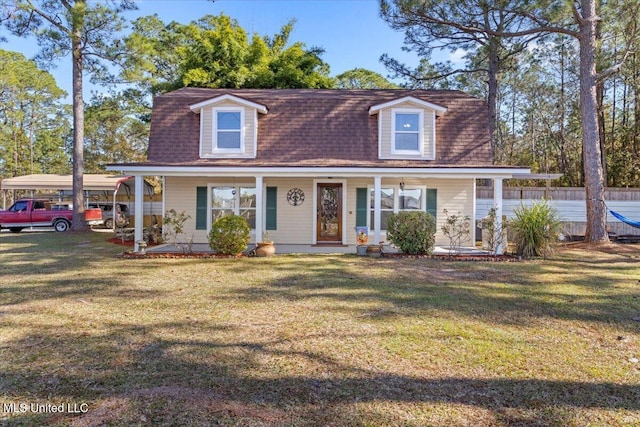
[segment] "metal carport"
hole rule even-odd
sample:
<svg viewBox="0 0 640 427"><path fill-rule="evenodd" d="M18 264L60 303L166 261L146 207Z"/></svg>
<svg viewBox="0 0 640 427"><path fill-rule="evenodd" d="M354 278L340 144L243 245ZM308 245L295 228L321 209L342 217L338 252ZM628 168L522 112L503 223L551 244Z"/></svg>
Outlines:
<svg viewBox="0 0 640 427"><path fill-rule="evenodd" d="M73 186L73 176L70 174L33 174L3 179L0 183L0 189L3 190L3 209L6 209L6 195L8 190L28 190L33 192L37 190L57 191L61 199L65 192L72 192ZM129 200L133 193L135 180L133 176L108 174L85 174L83 177L83 189L88 203L90 192L104 192L109 198L112 194L112 199L114 207L112 211L115 217L116 212L116 197L119 191L124 190ZM144 183L148 195L153 196L154 190L153 186L145 180Z"/></svg>

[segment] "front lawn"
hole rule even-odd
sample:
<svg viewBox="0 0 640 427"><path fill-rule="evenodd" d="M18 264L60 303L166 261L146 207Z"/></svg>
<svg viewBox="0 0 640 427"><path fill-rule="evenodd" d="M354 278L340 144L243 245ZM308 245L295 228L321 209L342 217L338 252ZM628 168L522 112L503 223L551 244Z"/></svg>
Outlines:
<svg viewBox="0 0 640 427"><path fill-rule="evenodd" d="M284 255L271 258L215 259L121 259L114 256L124 249L106 242L107 233L40 233L0 234L0 425L97 425L378 426L615 426L640 425L640 247L607 245L595 249L576 244L563 249L553 259L511 263L455 262L419 259L374 259L345 255Z"/></svg>

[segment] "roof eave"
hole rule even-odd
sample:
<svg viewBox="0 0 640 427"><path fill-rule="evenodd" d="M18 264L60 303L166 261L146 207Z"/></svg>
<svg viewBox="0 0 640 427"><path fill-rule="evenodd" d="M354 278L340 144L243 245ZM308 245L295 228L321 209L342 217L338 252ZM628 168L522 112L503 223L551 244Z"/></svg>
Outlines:
<svg viewBox="0 0 640 427"><path fill-rule="evenodd" d="M412 102L417 104L421 106L435 111L437 116L441 116L445 114L448 108L442 106L425 101L412 96L407 96L387 102L371 106L369 110L369 115L377 114L380 110L393 107L402 103L408 102Z"/></svg>
<svg viewBox="0 0 640 427"><path fill-rule="evenodd" d="M330 177L368 177L379 176L388 178L402 176L406 177L451 178L497 178L508 179L516 175L530 172L530 168L516 167L488 167L484 166L472 167L350 167L253 167L239 166L235 167L225 166L179 166L157 165L115 165L107 165L107 170L124 171L128 174L135 175L188 176L224 176L247 177L263 176L276 177L315 177L319 176Z"/></svg>
<svg viewBox="0 0 640 427"><path fill-rule="evenodd" d="M227 94L220 96L203 101L189 106L190 110L198 115L202 109L208 106L216 104L222 102L227 101L231 101L242 105L248 107L256 109L259 112L263 114L267 114L268 108L264 105L250 101L233 95Z"/></svg>

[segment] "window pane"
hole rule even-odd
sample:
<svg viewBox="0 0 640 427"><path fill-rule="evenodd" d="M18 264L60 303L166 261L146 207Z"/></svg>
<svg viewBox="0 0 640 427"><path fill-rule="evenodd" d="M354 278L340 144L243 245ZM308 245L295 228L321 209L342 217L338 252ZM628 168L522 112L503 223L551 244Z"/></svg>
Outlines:
<svg viewBox="0 0 640 427"><path fill-rule="evenodd" d="M419 114L399 113L395 115L395 130L398 132L419 132Z"/></svg>
<svg viewBox="0 0 640 427"><path fill-rule="evenodd" d="M406 150L417 151L419 150L418 137L418 133L396 133L395 138L395 150Z"/></svg>
<svg viewBox="0 0 640 427"><path fill-rule="evenodd" d="M393 213L394 212L388 211L382 211L381 214L381 230L386 230L387 228L387 223L389 218Z"/></svg>
<svg viewBox="0 0 640 427"><path fill-rule="evenodd" d="M240 125L241 117L240 112L217 112L217 128L220 130L240 130Z"/></svg>
<svg viewBox="0 0 640 427"><path fill-rule="evenodd" d="M240 212L240 216L244 217L247 221L251 229L255 229L256 213L255 209L241 209Z"/></svg>
<svg viewBox="0 0 640 427"><path fill-rule="evenodd" d="M256 188L240 188L240 208L256 208Z"/></svg>
<svg viewBox="0 0 640 427"><path fill-rule="evenodd" d="M385 230L387 229L387 225L388 219L393 213L393 211L381 211L381 230ZM370 213L370 220L371 228L374 229L374 213L372 210Z"/></svg>
<svg viewBox="0 0 640 427"><path fill-rule="evenodd" d="M241 149L241 137L240 132L228 131L219 131L217 134L217 149Z"/></svg>
<svg viewBox="0 0 640 427"><path fill-rule="evenodd" d="M381 209L393 209L394 207L394 190L392 189L386 189L381 192Z"/></svg>
<svg viewBox="0 0 640 427"><path fill-rule="evenodd" d="M394 208L394 200L395 188L381 188L381 230L386 230L387 226L387 221L389 217L393 212ZM375 191L371 190L370 195L370 224L373 230L374 226L374 192Z"/></svg>
<svg viewBox="0 0 640 427"><path fill-rule="evenodd" d="M381 209L393 209L394 199L394 188L381 188ZM374 210L374 190L372 189L370 193L370 208Z"/></svg>
<svg viewBox="0 0 640 427"><path fill-rule="evenodd" d="M418 189L409 189L400 192L399 197L399 210L417 210L421 209L422 203L422 190Z"/></svg>
<svg viewBox="0 0 640 427"><path fill-rule="evenodd" d="M219 209L216 209L212 210L212 224L218 219L223 217L226 216L232 215L234 214L233 210Z"/></svg>
<svg viewBox="0 0 640 427"><path fill-rule="evenodd" d="M212 209L231 209L233 213L235 206L235 191L236 191L234 187L214 187L212 190Z"/></svg>

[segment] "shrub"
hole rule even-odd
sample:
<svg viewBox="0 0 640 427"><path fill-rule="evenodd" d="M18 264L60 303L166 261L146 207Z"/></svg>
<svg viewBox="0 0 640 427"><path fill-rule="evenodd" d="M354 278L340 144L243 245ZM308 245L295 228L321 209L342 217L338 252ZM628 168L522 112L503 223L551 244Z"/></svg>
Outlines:
<svg viewBox="0 0 640 427"><path fill-rule="evenodd" d="M389 240L399 248L402 252L413 255L420 254L429 254L433 252L435 241L436 224L435 219L431 214L421 211L404 211L390 215L387 224L387 236Z"/></svg>
<svg viewBox="0 0 640 427"><path fill-rule="evenodd" d="M462 248L462 242L468 239L471 229L471 219L469 215L462 216L461 214L455 215L449 215L448 209L444 209L443 211L446 217L444 224L441 228L442 233L450 240L449 252L459 254Z"/></svg>
<svg viewBox="0 0 640 427"><path fill-rule="evenodd" d="M244 217L233 215L228 215L218 219L213 223L212 228L208 236L209 245L211 249L217 253L225 255L236 255L244 251L247 247L250 240L250 227L247 221Z"/></svg>
<svg viewBox="0 0 640 427"><path fill-rule="evenodd" d="M487 217L483 218L481 222L483 249L487 249L491 251L492 255L496 255L499 247L502 247L503 252L507 250L508 242L506 233L507 233L506 221L504 215L501 222L498 222L497 207L492 207L489 211Z"/></svg>
<svg viewBox="0 0 640 427"><path fill-rule="evenodd" d="M542 256L545 257L553 253L556 245L562 234L563 229L561 221L559 219L557 211L548 204L545 199L530 206L522 205L514 210L515 218L509 221L509 227L512 232L517 254L526 257Z"/></svg>
<svg viewBox="0 0 640 427"><path fill-rule="evenodd" d="M179 213L173 209L165 212L163 219L163 238L182 251L192 253L193 235L187 236L184 231L186 220L192 218L183 211Z"/></svg>

